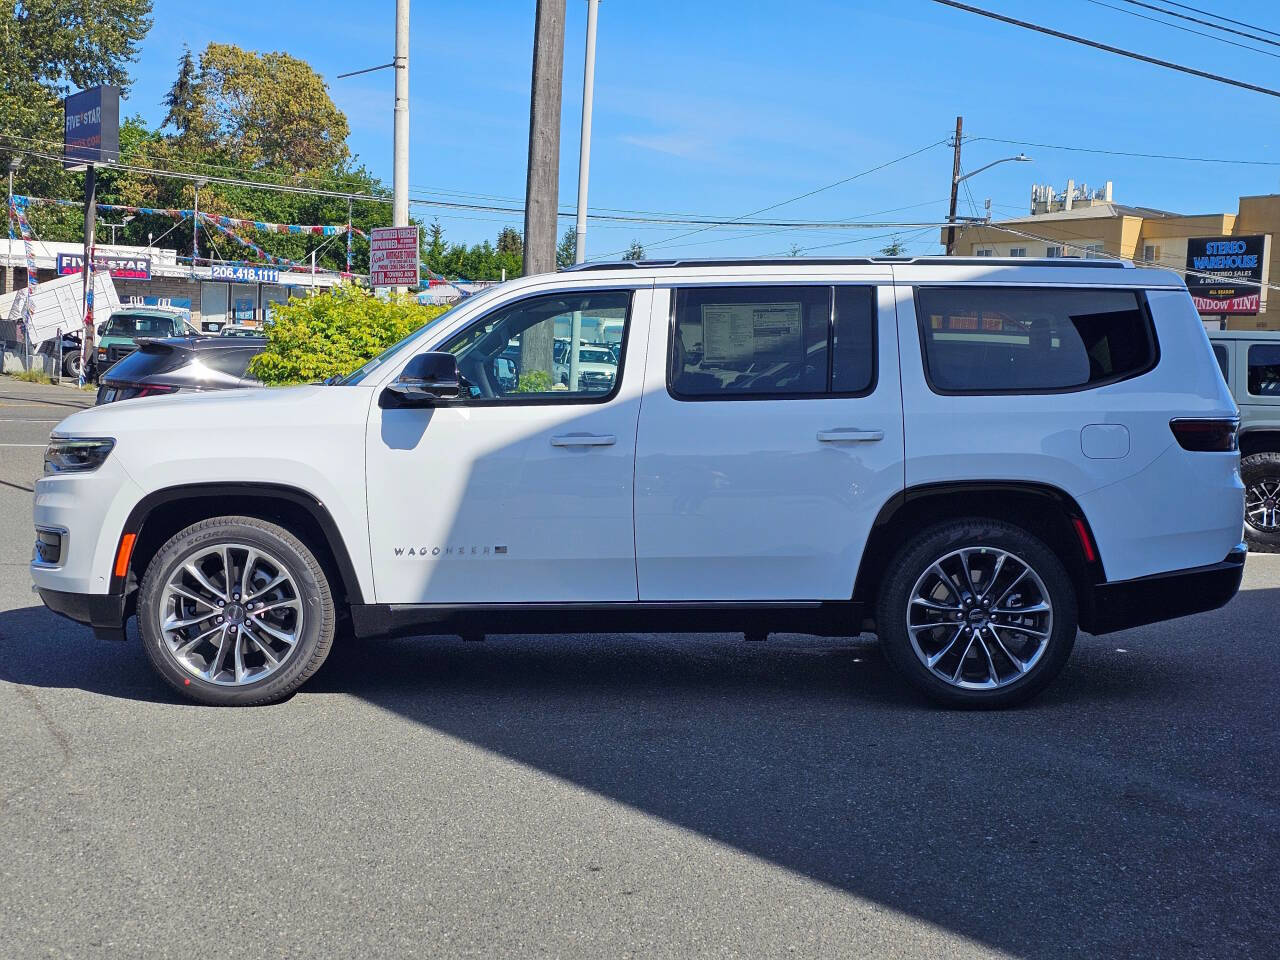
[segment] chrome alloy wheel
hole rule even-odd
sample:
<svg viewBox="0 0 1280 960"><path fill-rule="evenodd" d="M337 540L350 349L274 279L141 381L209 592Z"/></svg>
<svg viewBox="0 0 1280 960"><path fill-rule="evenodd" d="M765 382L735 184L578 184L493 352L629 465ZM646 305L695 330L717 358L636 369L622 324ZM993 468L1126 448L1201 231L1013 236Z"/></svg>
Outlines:
<svg viewBox="0 0 1280 960"><path fill-rule="evenodd" d="M1246 515L1250 526L1264 533L1280 532L1280 479L1262 477L1249 484L1246 490Z"/></svg>
<svg viewBox="0 0 1280 960"><path fill-rule="evenodd" d="M226 543L201 548L184 558L164 585L158 610L159 626L164 641L177 663L195 678L222 685L235 686L256 682L275 672L290 658L301 637L304 607L293 576L281 561L262 549L238 543Z"/></svg>
<svg viewBox="0 0 1280 960"><path fill-rule="evenodd" d="M906 611L910 643L917 657L933 675L951 686L967 689L996 689L1017 681L1038 663L1048 646L1053 627L1053 610L1048 590L1038 574L1024 560L1000 548L978 546L953 551L935 560L915 582Z"/></svg>

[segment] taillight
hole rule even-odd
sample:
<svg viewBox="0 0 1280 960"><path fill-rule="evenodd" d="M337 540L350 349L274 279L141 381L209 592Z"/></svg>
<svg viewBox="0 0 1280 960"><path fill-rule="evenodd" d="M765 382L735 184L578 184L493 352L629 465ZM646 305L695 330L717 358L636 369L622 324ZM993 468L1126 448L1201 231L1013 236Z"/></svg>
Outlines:
<svg viewBox="0 0 1280 960"><path fill-rule="evenodd" d="M163 385L146 385L138 388L137 392L134 396L138 398L155 395L169 394L177 392L178 387Z"/></svg>
<svg viewBox="0 0 1280 960"><path fill-rule="evenodd" d="M1230 452L1238 450L1238 438L1239 420L1235 418L1216 418L1212 419L1175 419L1170 421L1171 430L1182 447L1190 451L1215 452Z"/></svg>

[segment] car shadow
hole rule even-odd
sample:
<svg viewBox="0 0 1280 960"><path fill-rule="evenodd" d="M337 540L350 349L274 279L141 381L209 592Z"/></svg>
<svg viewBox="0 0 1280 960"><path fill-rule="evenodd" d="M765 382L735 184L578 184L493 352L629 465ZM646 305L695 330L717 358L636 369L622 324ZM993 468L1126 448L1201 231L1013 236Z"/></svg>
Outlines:
<svg viewBox="0 0 1280 960"><path fill-rule="evenodd" d="M913 694L893 676L873 639L779 636L751 645L734 635L494 637L480 644L450 637L341 643L301 696L348 696L536 769L815 880L1005 951L1030 957L1262 955L1280 930L1271 897L1280 856L1273 707L1278 668L1264 650L1238 642L1239 632L1275 620L1280 590L1244 592L1226 611L1180 622L1178 646L1169 647L1169 624L1101 638L1081 636L1067 670L1043 696L1021 709L993 712L939 710ZM34 606L0 615L0 677L34 686L75 687L108 697L177 703L151 671L137 641L110 645ZM1238 741L1257 730L1256 745Z"/></svg>

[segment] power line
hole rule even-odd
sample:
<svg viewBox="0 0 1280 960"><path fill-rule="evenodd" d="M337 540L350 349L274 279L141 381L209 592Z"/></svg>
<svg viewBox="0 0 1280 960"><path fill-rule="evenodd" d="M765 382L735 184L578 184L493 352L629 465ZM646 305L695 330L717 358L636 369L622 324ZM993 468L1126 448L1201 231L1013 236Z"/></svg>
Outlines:
<svg viewBox="0 0 1280 960"><path fill-rule="evenodd" d="M945 138L906 154L850 176L820 187L740 216L724 224L713 224L675 236L654 245L654 249L669 245L675 241L691 236L717 225L724 225L744 221L748 218L815 195L864 177L883 169L916 156L947 142ZM619 250L603 255L600 259L606 259L627 251Z"/></svg>
<svg viewBox="0 0 1280 960"><path fill-rule="evenodd" d="M1127 10L1099 0L1086 0L1086 2L1147 21L1218 42L1231 45L1238 48L1280 59L1280 54L1264 50L1223 37L1186 27L1131 10ZM1155 10L1159 9L1145 4L1134 4ZM1161 11L1173 16L1181 16L1167 11ZM1123 2L1134 2L1134 0L1123 0ZM1273 41L1262 40L1262 42L1273 43Z"/></svg>
<svg viewBox="0 0 1280 960"><path fill-rule="evenodd" d="M985 141L1005 144L1040 148L1148 159L1155 159L1190 162L1260 166L1280 166L1280 161L1273 161L1172 155L1055 144L982 136L967 138L965 142Z"/></svg>
<svg viewBox="0 0 1280 960"><path fill-rule="evenodd" d="M1173 11L1137 0L1121 0L1128 4L1159 12L1163 14L1187 21L1202 24L1217 30L1276 46L1280 46L1279 42L1237 30L1206 20ZM1253 29L1263 29L1255 27Z"/></svg>
<svg viewBox="0 0 1280 960"><path fill-rule="evenodd" d="M1099 42L1078 35L1060 31L952 0L931 0L936 3L1036 32L1150 64L1274 97L1280 98L1280 91L1201 70Z"/></svg>
<svg viewBox="0 0 1280 960"><path fill-rule="evenodd" d="M662 224L670 226L696 226L700 228L686 235L717 227L770 228L821 230L857 229L880 227L920 227L919 223L898 224L843 221L772 221L748 220L740 216L731 219L633 216L614 214L589 214L592 219L606 223L637 224ZM183 173L115 162L101 165L107 168L166 178L272 190L285 193L355 199L390 204L393 198L371 194L343 193L289 185L270 185L232 178ZM520 214L523 208L437 200L413 199L415 205L473 211ZM30 150L18 150L22 154L60 161L61 156ZM575 214L564 212L557 214L563 218L571 218ZM840 182L847 182L872 171L867 171ZM785 201L757 212L775 208L789 201ZM873 169L882 169L887 163Z"/></svg>
<svg viewBox="0 0 1280 960"><path fill-rule="evenodd" d="M1206 14L1215 18L1215 19L1245 27L1275 36L1280 37L1280 33L1262 27L1257 25L1236 20L1214 13L1210 13L1199 8L1190 6L1173 0L1163 0L1171 6Z"/></svg>

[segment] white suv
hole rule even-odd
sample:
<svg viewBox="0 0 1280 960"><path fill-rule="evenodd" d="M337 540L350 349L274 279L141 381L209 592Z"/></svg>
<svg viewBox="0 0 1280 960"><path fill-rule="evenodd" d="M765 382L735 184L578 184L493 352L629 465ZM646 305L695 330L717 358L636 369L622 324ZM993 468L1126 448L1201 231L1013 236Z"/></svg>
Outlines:
<svg viewBox="0 0 1280 960"><path fill-rule="evenodd" d="M1095 634L1219 607L1238 591L1245 556L1236 413L1189 295L1175 274L1107 261L953 259L610 263L509 282L472 298L336 384L157 397L79 411L56 428L35 496L36 549L31 571L46 606L116 638L136 610L144 648L160 674L179 691L208 704L258 704L285 697L316 671L337 636L583 631L740 631L757 640L776 630L838 636L877 631L890 661L923 692L950 704L997 705L1024 700L1045 687L1066 662L1079 627ZM625 316L615 379L607 391L565 389L552 378L554 330L573 314ZM521 378L500 376L518 350Z"/></svg>

